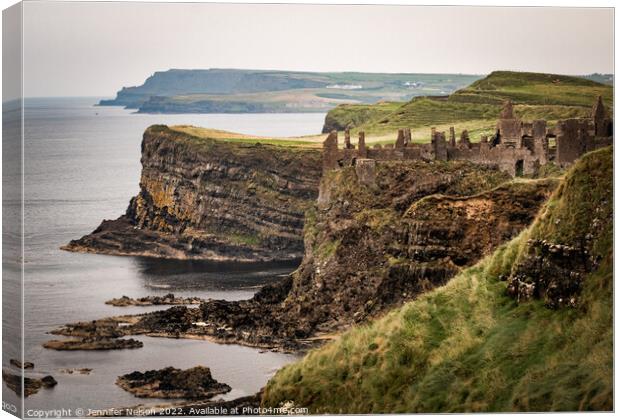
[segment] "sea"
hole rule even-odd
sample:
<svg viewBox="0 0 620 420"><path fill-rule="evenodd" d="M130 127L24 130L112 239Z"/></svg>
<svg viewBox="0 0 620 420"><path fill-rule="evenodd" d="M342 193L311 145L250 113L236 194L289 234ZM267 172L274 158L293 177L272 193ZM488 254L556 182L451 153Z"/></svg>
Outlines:
<svg viewBox="0 0 620 420"><path fill-rule="evenodd" d="M206 340L136 337L144 343L144 348L106 351L59 351L44 349L41 344L55 337L48 332L67 323L124 314L142 313L167 307L115 307L104 304L107 300L123 296L138 297L171 293L181 296L234 300L248 299L263 285L293 271L297 264L237 264L73 253L60 250L61 246L94 230L103 219L115 219L125 212L130 199L139 192L140 146L144 129L153 124L186 124L265 136L296 136L320 133L325 114L139 114L121 107L101 107L95 105L100 98L34 98L25 100L24 125L24 252L25 274L23 297L24 328L23 333L25 360L34 363L35 368L26 374L35 377L51 375L59 382L55 387L41 390L25 399L24 414L36 414L38 410L65 409L76 415L90 410L160 404L172 401L137 398L115 385L117 377L131 372L172 367L184 369L200 365L210 368L215 379L231 386L233 390L220 398L231 399L256 393L279 368L297 359L299 355L270 352L242 346L217 344ZM21 292L18 281L3 281L3 299L11 301L3 313L5 327L18 319L10 315L19 312ZM9 368L9 358L19 358L18 335L5 333L3 340L3 369ZM92 368L90 374L66 373L66 369ZM4 112L6 130L12 116ZM12 393L3 381L3 394Z"/></svg>

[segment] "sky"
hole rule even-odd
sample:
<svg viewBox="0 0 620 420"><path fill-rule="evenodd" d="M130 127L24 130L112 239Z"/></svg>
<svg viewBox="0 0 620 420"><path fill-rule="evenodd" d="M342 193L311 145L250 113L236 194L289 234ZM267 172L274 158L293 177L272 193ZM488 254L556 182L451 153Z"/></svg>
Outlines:
<svg viewBox="0 0 620 420"><path fill-rule="evenodd" d="M123 86L139 85L154 72L174 68L229 68L336 71L486 74L494 70L513 70L568 74L613 73L613 12L612 8L473 7L292 5L165 3L99 3L27 2L24 7L24 96L113 96Z"/></svg>

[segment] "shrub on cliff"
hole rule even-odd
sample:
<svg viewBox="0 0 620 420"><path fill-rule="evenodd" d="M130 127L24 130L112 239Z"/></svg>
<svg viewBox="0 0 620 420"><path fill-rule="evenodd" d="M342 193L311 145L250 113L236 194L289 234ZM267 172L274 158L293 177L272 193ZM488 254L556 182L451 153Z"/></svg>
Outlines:
<svg viewBox="0 0 620 420"><path fill-rule="evenodd" d="M530 228L475 266L460 273L445 286L428 293L368 325L352 329L334 342L309 353L304 359L280 370L265 388L263 406L277 406L287 400L318 413L346 413L613 410L613 404L613 221L613 168L611 147L587 154L573 167ZM523 263L536 254L533 246L541 241L583 250L594 262L581 274L576 304L550 308L537 294L519 302L507 292L507 281L522 273Z"/></svg>

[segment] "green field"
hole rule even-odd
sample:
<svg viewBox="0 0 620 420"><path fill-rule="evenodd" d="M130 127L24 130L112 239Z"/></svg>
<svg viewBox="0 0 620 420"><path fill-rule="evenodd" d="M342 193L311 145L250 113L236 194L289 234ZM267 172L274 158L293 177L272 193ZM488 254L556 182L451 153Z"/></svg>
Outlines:
<svg viewBox="0 0 620 420"><path fill-rule="evenodd" d="M613 155L611 147L587 154L573 166L530 228L473 267L456 276L445 286L427 293L367 325L355 327L330 344L311 352L303 359L280 370L268 384L263 395L263 406L276 407L286 403L309 408L311 413L336 413L476 412L613 410L613 199ZM600 262L583 279L582 288L575 307L550 309L540 300L518 302L506 294L506 278L519 271L519 263L529 257L529 239L543 239L555 244L578 244L588 242L588 252Z"/></svg>
<svg viewBox="0 0 620 420"><path fill-rule="evenodd" d="M335 129L341 132L347 126L355 132L363 130L369 135L379 135L389 133L395 133L398 129L407 127L413 129L426 127L428 132L421 136L414 136L414 141L428 141L431 126L445 131L450 126L454 126L458 132L467 128L473 141L478 141L480 134L492 134L503 102L509 98L515 105L515 113L524 120L544 119L554 123L559 119L575 117L588 117L598 95L602 96L605 103L611 110L613 101L613 86L578 77L544 74L497 71L465 88L458 90L447 97L417 97L408 102L371 105L342 105L327 113L325 131ZM464 122L469 122L468 127L463 127Z"/></svg>

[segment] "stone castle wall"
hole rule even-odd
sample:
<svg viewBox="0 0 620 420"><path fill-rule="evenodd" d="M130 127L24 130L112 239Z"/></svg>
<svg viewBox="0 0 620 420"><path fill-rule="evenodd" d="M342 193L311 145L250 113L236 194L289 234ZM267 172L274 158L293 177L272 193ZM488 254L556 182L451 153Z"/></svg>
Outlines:
<svg viewBox="0 0 620 420"><path fill-rule="evenodd" d="M541 166L551 162L563 167L571 164L586 152L612 144L613 138L613 123L607 114L600 96L593 108L591 118L577 118L560 120L554 128L548 128L545 120L537 120L530 122L522 121L514 115L512 103L508 100L504 105L497 124L495 135L490 139L483 135L479 143L471 143L467 130L463 131L457 141L454 127L450 128L448 140L445 133L431 129L431 142L426 144L414 144L411 140L411 131L407 129L399 129L395 143L368 147L365 140L365 133L360 131L357 148L351 143L349 130L345 132L345 140L343 149L338 148L338 135L335 131L330 133L323 144L323 169L329 170L363 163L365 174L372 166L367 160L465 160L485 165L493 166L514 176L529 175L536 175Z"/></svg>

